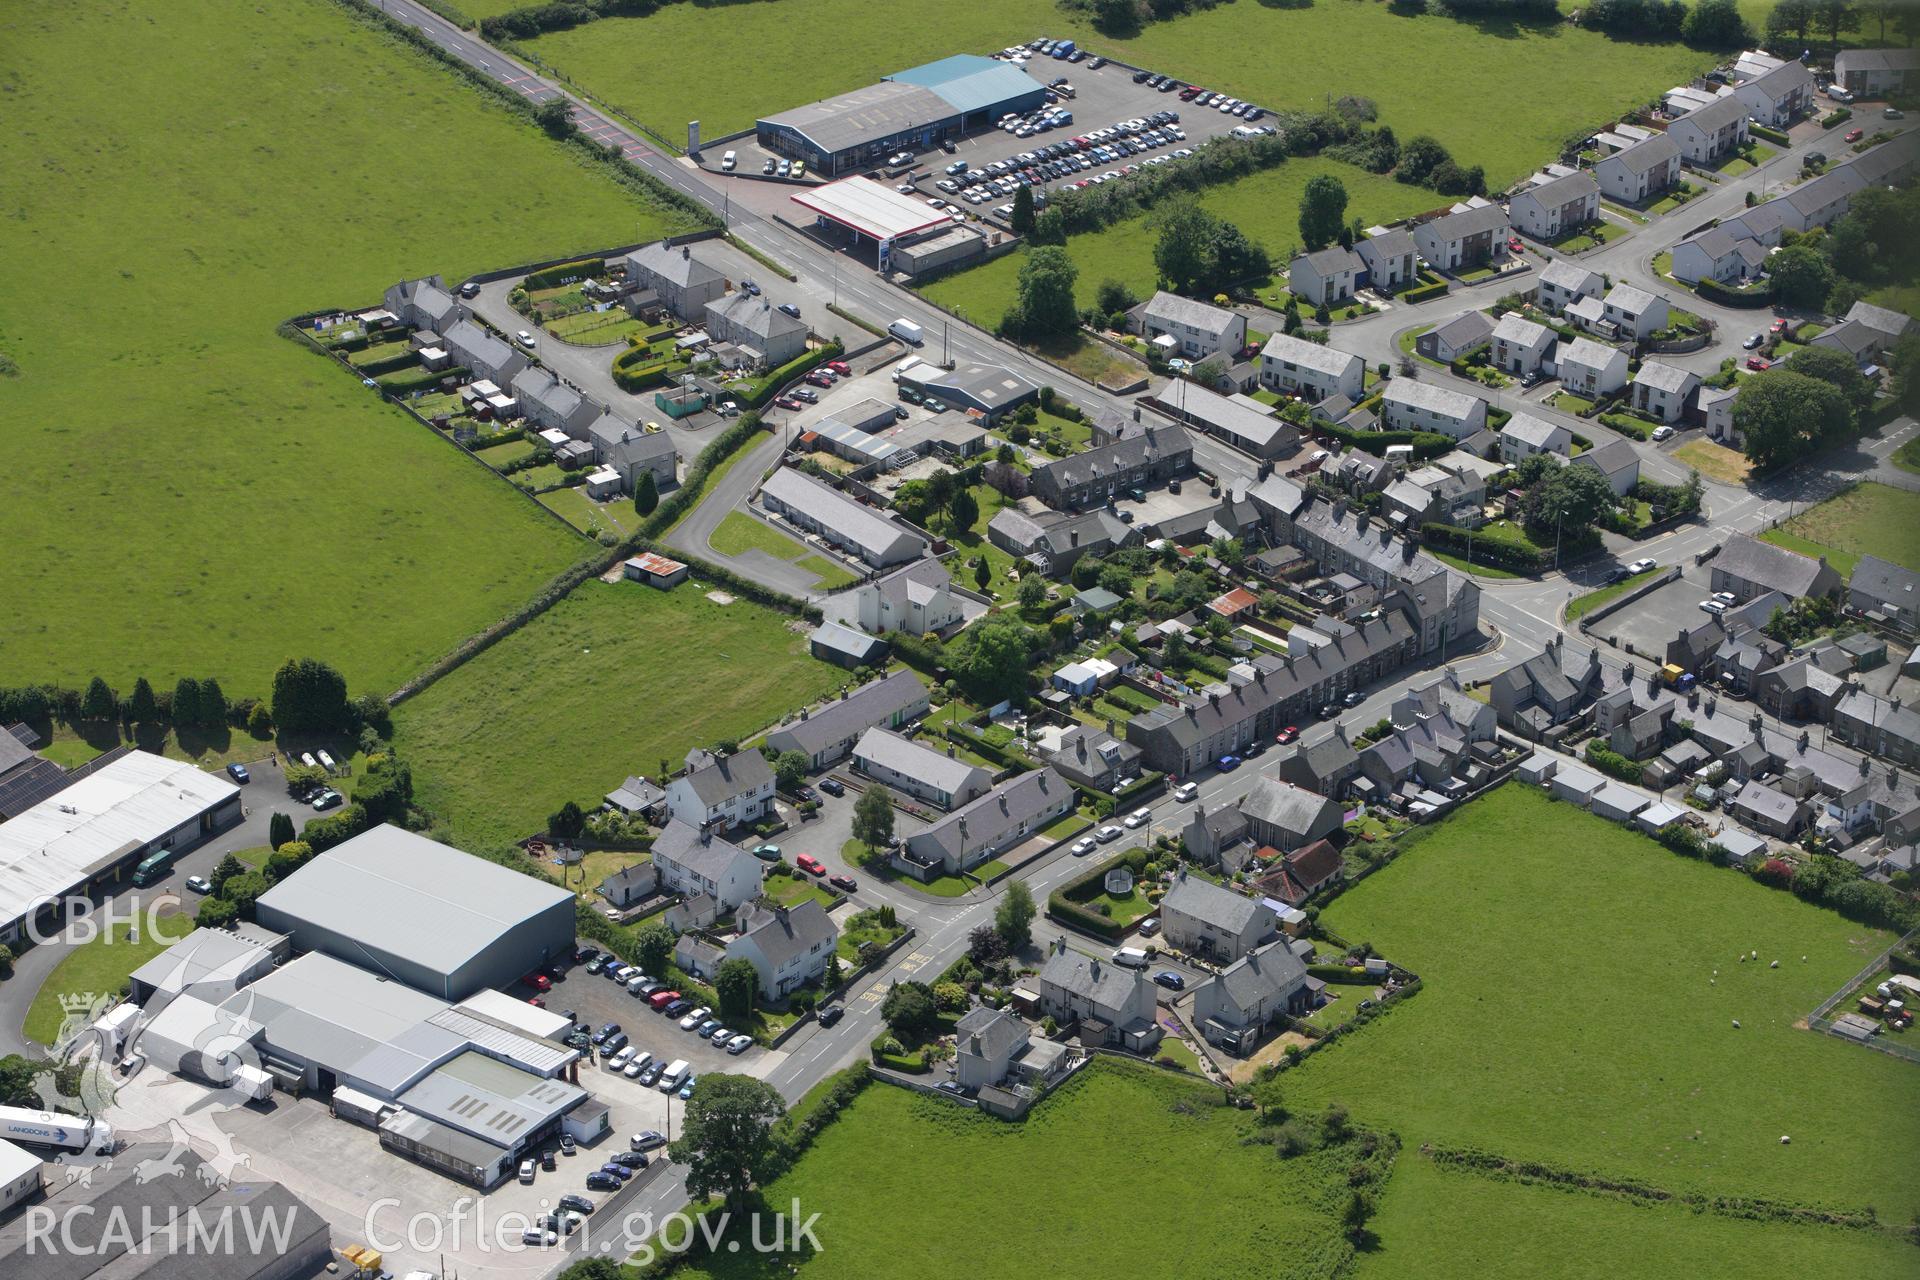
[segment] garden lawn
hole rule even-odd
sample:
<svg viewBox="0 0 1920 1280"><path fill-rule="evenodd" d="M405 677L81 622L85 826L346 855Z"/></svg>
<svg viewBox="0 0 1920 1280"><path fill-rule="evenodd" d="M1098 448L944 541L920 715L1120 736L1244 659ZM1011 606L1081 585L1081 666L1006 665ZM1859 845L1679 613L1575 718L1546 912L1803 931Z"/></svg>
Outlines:
<svg viewBox="0 0 1920 1280"><path fill-rule="evenodd" d="M1558 1280L1773 1280L1787 1276L1909 1276L1914 1269L1913 1246L1882 1232L1740 1220L1679 1207L1641 1205L1596 1194L1504 1182L1442 1167L1416 1152L1404 1149L1371 1226L1378 1246L1361 1254L1353 1280L1479 1280L1491 1276L1551 1276Z"/></svg>
<svg viewBox="0 0 1920 1280"><path fill-rule="evenodd" d="M1674 458L1701 472L1705 477L1729 484L1743 484L1751 470L1751 463L1745 456L1737 451L1708 440L1700 439L1686 443L1673 450Z"/></svg>
<svg viewBox="0 0 1920 1280"><path fill-rule="evenodd" d="M99 996L119 993L131 973L194 928L190 914L170 914L157 917L153 934L146 932L142 921L142 933L137 941L129 941L129 924L115 924L107 931L71 949L48 976L29 1007L23 1026L24 1035L38 1044L51 1045L59 1034L65 1017L59 997L69 994Z"/></svg>
<svg viewBox="0 0 1920 1280"><path fill-rule="evenodd" d="M884 75L960 52L985 53L1044 34L1074 38L1091 50L1274 108L1322 109L1330 96L1365 95L1402 139L1429 132L1449 147L1461 165L1484 165L1489 187L1498 189L1557 156L1567 136L1614 118L1714 65L1714 55L1671 44L1620 42L1555 21L1535 24L1496 17L1470 21L1402 14L1381 3L1234 4L1149 25L1130 40L1102 36L1083 18L1025 0L983 0L959 7L926 0L896 0L881 23L865 0L785 0L776 4L732 5L724 15L728 50L767 50L746 75L717 75L706 58L657 56L661 50L693 51L712 46L715 22L706 5L665 5L648 17L603 19L532 41L534 54L668 139L684 139L687 120L698 119L707 138L754 127L755 118L872 84ZM1099 73L1064 67L1077 81L1091 74L1126 75L1122 68Z"/></svg>
<svg viewBox="0 0 1920 1280"><path fill-rule="evenodd" d="M714 550L728 556L738 556L752 550L760 550L777 559L796 563L799 567L815 573L822 586L829 589L847 585L856 580L852 573L828 561L824 556L809 553L804 545L761 521L734 510L726 515L707 541Z"/></svg>
<svg viewBox="0 0 1920 1280"><path fill-rule="evenodd" d="M819 1250L797 1273L806 1280L907 1275L934 1280L1042 1276L1073 1280L1121 1276L1273 1276L1278 1259L1326 1261L1345 1245L1336 1237L1349 1157L1338 1148L1280 1161L1270 1146L1239 1141L1254 1128L1253 1114L1220 1105L1221 1091L1165 1070L1102 1059L1070 1079L1019 1123L1006 1123L940 1099L872 1083L820 1136L790 1172L765 1189L768 1204L820 1205ZM964 1170L984 1188L1045 1187L1060 1211L1009 1212L986 1231L981 1215L925 1195L924 1179L934 1169ZM788 1260L740 1250L680 1270L688 1280L745 1280L792 1275Z"/></svg>
<svg viewBox="0 0 1920 1280"><path fill-rule="evenodd" d="M1566 620L1571 623L1590 611L1615 599L1636 587L1659 571L1655 568L1579 596L1569 602L1566 611Z"/></svg>
<svg viewBox="0 0 1920 1280"><path fill-rule="evenodd" d="M1763 540L1809 555L1824 555L1843 578L1849 578L1861 555L1874 555L1913 570L1920 570L1920 494L1869 481L1819 504L1762 535Z"/></svg>
<svg viewBox="0 0 1920 1280"><path fill-rule="evenodd" d="M1298 202L1308 180L1323 173L1338 177L1348 190L1350 214L1369 224L1389 221L1433 207L1437 199L1431 191L1398 183L1331 159L1305 157L1227 185L1211 188L1200 197L1203 206L1235 224L1269 251L1278 270L1283 270L1289 250L1298 244ZM1069 237L1066 248L1079 270L1075 297L1089 303L1102 280L1119 278L1144 298L1154 291L1157 275L1152 256L1156 236L1148 217L1137 217L1094 232ZM1023 255L1015 252L975 268L943 277L924 289L927 297L981 325L994 327L1012 300Z"/></svg>
<svg viewBox="0 0 1920 1280"><path fill-rule="evenodd" d="M1674 1191L1777 1197L1855 1210L1874 1205L1882 1221L1907 1223L1920 1208L1920 1167L1910 1157L1920 1139L1920 1079L1909 1064L1793 1025L1892 939L1727 869L1670 854L1652 840L1512 782L1403 841L1402 857L1323 908L1321 923L1340 937L1362 940L1424 978L1422 992L1280 1078L1289 1105L1315 1108L1334 1098L1350 1105L1357 1121L1397 1131L1410 1153L1426 1142L1470 1146L1507 1156L1642 1181ZM1471 918L1471 928L1435 928L1434 921ZM1818 1105L1794 1081L1818 1081ZM1840 1099L1882 1099L1874 1106L1850 1106ZM1735 959L1757 948L1759 961Z"/></svg>
<svg viewBox="0 0 1920 1280"><path fill-rule="evenodd" d="M816 700L843 682L846 674L807 655L805 635L791 629L792 619L741 599L723 607L707 599L697 578L665 593L635 583L588 581L561 603L395 710L395 745L413 766L417 791L428 810L449 823L456 842L502 842L532 834L568 798L589 805L631 773L652 773L663 758L676 765L691 747L751 737L794 707Z"/></svg>
<svg viewBox="0 0 1920 1280"><path fill-rule="evenodd" d="M108 3L36 6L10 13L0 72L10 109L0 148L0 349L20 371L0 383L8 429L0 432L0 580L0 647L10 680L84 684L96 671L124 690L138 673L167 688L178 675L218 675L230 697L267 694L272 671L291 654L312 654L339 666L354 692L383 692L532 596L551 576L592 549L333 365L274 332L283 320L314 308L374 303L395 280L438 271L454 279L475 270L683 229L436 64L325 0ZM476 185L458 155L516 175L514 189ZM541 192L541 216L526 217L526 190ZM86 299L50 315L48 298Z"/></svg>

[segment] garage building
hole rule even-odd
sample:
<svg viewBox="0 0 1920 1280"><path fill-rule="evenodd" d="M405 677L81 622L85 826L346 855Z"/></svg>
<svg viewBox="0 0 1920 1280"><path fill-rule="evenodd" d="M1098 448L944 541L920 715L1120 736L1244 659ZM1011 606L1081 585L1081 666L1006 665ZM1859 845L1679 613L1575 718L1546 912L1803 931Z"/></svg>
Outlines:
<svg viewBox="0 0 1920 1280"><path fill-rule="evenodd" d="M1026 378L1004 367L981 364L964 364L949 372L932 363L920 362L900 373L900 385L993 422L1006 413L1038 398L1038 387Z"/></svg>
<svg viewBox="0 0 1920 1280"><path fill-rule="evenodd" d="M851 248L858 250L870 243L877 247L876 261L879 271L904 270L920 261L911 254L897 263L892 256L900 246L945 239L950 231L970 232L984 249L984 240L977 231L957 226L949 215L868 178L857 175L793 194L789 199L813 215L817 227L848 233ZM952 260L950 255L941 255L941 263Z"/></svg>
<svg viewBox="0 0 1920 1280"><path fill-rule="evenodd" d="M459 1000L485 987L504 986L574 947L574 896L567 891L386 823L323 853L264 894L256 903L256 919L262 926L291 936L296 950L324 952L355 965L368 967L446 1000Z"/></svg>
<svg viewBox="0 0 1920 1280"><path fill-rule="evenodd" d="M760 119L756 123L757 142L768 150L802 160L824 176L836 176L871 166L898 150L925 150L995 124L1004 114L1030 112L1045 102L1045 87L1019 67L980 55L957 55L890 75L879 83Z"/></svg>

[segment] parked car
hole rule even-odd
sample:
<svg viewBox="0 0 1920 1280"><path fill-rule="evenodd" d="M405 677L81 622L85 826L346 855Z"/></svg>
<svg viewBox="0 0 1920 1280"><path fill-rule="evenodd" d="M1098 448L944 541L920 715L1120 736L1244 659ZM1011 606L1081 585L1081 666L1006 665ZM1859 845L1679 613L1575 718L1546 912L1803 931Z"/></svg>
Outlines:
<svg viewBox="0 0 1920 1280"><path fill-rule="evenodd" d="M1151 820L1151 810L1146 807L1141 807L1126 816L1123 825L1130 829L1136 829L1145 825Z"/></svg>
<svg viewBox="0 0 1920 1280"><path fill-rule="evenodd" d="M753 1043L752 1037L744 1034L737 1034L729 1039L725 1045L726 1050L730 1055L737 1056L745 1052ZM683 1099L690 1096L693 1082L689 1080L683 1087L680 1095Z"/></svg>
<svg viewBox="0 0 1920 1280"><path fill-rule="evenodd" d="M1173 793L1176 801L1184 803L1193 800L1198 794L1199 789L1197 784L1189 782L1177 787Z"/></svg>
<svg viewBox="0 0 1920 1280"><path fill-rule="evenodd" d="M656 1061L649 1065L646 1071L638 1078L638 1082L641 1086L650 1088L656 1085L665 1068L665 1064Z"/></svg>
<svg viewBox="0 0 1920 1280"><path fill-rule="evenodd" d="M608 1022L597 1032L592 1036L592 1043L596 1045L604 1045L610 1038L621 1030L621 1026L616 1022Z"/></svg>
<svg viewBox="0 0 1920 1280"><path fill-rule="evenodd" d="M661 1011L664 1016L677 1019L685 1014L694 1005L690 999L682 998L669 1002Z"/></svg>
<svg viewBox="0 0 1920 1280"><path fill-rule="evenodd" d="M824 1028L834 1026L844 1015L844 1009L842 1005L835 1004L822 1007L817 1012L816 1019L819 1025Z"/></svg>
<svg viewBox="0 0 1920 1280"><path fill-rule="evenodd" d="M807 374L804 380L811 385L825 389L834 385L831 375L816 369Z"/></svg>
<svg viewBox="0 0 1920 1280"><path fill-rule="evenodd" d="M1183 991L1186 984L1183 975L1171 970L1162 970L1154 975L1153 981L1164 988L1173 991Z"/></svg>
<svg viewBox="0 0 1920 1280"><path fill-rule="evenodd" d="M523 977L522 982L540 992L550 991L552 985L551 981L546 975L539 973L531 973Z"/></svg>
<svg viewBox="0 0 1920 1280"><path fill-rule="evenodd" d="M615 1153L609 1157L610 1163L618 1164L625 1168L636 1171L648 1167L649 1159L645 1154L631 1151L622 1153Z"/></svg>
<svg viewBox="0 0 1920 1280"><path fill-rule="evenodd" d="M1364 700L1364 695L1359 691L1351 691L1342 698L1343 705L1348 708L1358 707Z"/></svg>
<svg viewBox="0 0 1920 1280"><path fill-rule="evenodd" d="M1144 936L1151 937L1158 933L1160 928L1160 920L1156 917L1150 917L1139 924L1139 932Z"/></svg>
<svg viewBox="0 0 1920 1280"><path fill-rule="evenodd" d="M321 791L311 802L312 808L319 812L338 806L343 802L343 798L338 792L329 788Z"/></svg>
<svg viewBox="0 0 1920 1280"><path fill-rule="evenodd" d="M851 375L850 365L846 361L836 359L824 362L824 367L836 374L843 377Z"/></svg>
<svg viewBox="0 0 1920 1280"><path fill-rule="evenodd" d="M531 350L536 346L536 339L531 331L523 329L517 332L515 336L520 345Z"/></svg>
<svg viewBox="0 0 1920 1280"><path fill-rule="evenodd" d="M470 300L478 297L481 287L478 281L470 280L462 283L459 289L459 293L462 298Z"/></svg>
<svg viewBox="0 0 1920 1280"><path fill-rule="evenodd" d="M622 1184L621 1180L601 1170L597 1169L586 1176L585 1185L588 1190L603 1191L617 1191Z"/></svg>
<svg viewBox="0 0 1920 1280"><path fill-rule="evenodd" d="M1096 848L1096 841L1088 836L1077 841L1071 847L1072 856L1080 857L1090 853Z"/></svg>
<svg viewBox="0 0 1920 1280"><path fill-rule="evenodd" d="M1226 754L1219 757L1216 762L1216 768L1221 772L1231 771L1239 767L1242 761L1238 755Z"/></svg>
<svg viewBox="0 0 1920 1280"><path fill-rule="evenodd" d="M250 774L244 765L234 761L226 766L226 771L235 782L244 785L250 782Z"/></svg>
<svg viewBox="0 0 1920 1280"><path fill-rule="evenodd" d="M1649 571L1657 567L1657 562L1651 558L1640 558L1626 566L1626 571L1629 576L1635 575Z"/></svg>
<svg viewBox="0 0 1920 1280"><path fill-rule="evenodd" d="M664 990L655 992L647 998L650 1007L657 1011L662 1010L674 1001L682 998L682 993L675 990Z"/></svg>
<svg viewBox="0 0 1920 1280"><path fill-rule="evenodd" d="M837 797L843 796L845 792L844 785L832 778L823 778L819 784L819 789L829 795Z"/></svg>
<svg viewBox="0 0 1920 1280"><path fill-rule="evenodd" d="M1743 341L1742 345L1744 349L1751 350L1756 349L1765 342L1765 333L1756 331L1747 336Z"/></svg>
<svg viewBox="0 0 1920 1280"><path fill-rule="evenodd" d="M713 1044L723 1045L733 1038L736 1033L724 1026L719 1026L707 1037Z"/></svg>
<svg viewBox="0 0 1920 1280"><path fill-rule="evenodd" d="M1119 838L1123 833L1121 828L1109 824L1100 828L1096 833L1095 838L1101 843L1109 843Z"/></svg>
<svg viewBox="0 0 1920 1280"><path fill-rule="evenodd" d="M601 1166L599 1171L613 1178L619 1183L623 1183L633 1176L633 1171L610 1160Z"/></svg>
<svg viewBox="0 0 1920 1280"><path fill-rule="evenodd" d="M1708 599L1699 602L1699 608L1716 616L1724 613L1728 607L1726 603L1715 599Z"/></svg>
<svg viewBox="0 0 1920 1280"><path fill-rule="evenodd" d="M1755 371L1764 371L1771 367L1771 362L1766 357L1758 356L1751 356L1744 362L1747 369Z"/></svg>
<svg viewBox="0 0 1920 1280"><path fill-rule="evenodd" d="M794 860L796 866L805 873L816 876L823 876L827 870L824 866L815 856L807 854L798 854Z"/></svg>
<svg viewBox="0 0 1920 1280"><path fill-rule="evenodd" d="M705 1006L701 1006L688 1013L681 1019L679 1024L682 1030L691 1030L701 1022L710 1016L712 1010Z"/></svg>
<svg viewBox="0 0 1920 1280"><path fill-rule="evenodd" d="M793 318L799 318L801 313L799 307L791 303L780 303L777 309L783 313Z"/></svg>
<svg viewBox="0 0 1920 1280"><path fill-rule="evenodd" d="M630 1136L629 1149L634 1152L645 1152L667 1145L667 1140L659 1131L645 1130Z"/></svg>
<svg viewBox="0 0 1920 1280"><path fill-rule="evenodd" d="M1857 127L1848 131L1844 136L1844 140L1849 143L1858 142L1864 135L1864 129Z"/></svg>
<svg viewBox="0 0 1920 1280"><path fill-rule="evenodd" d="M185 882L188 889L195 893L204 895L212 892L212 886L210 880L202 876L194 875L187 878Z"/></svg>
<svg viewBox="0 0 1920 1280"><path fill-rule="evenodd" d="M1298 739L1300 732L1297 726L1289 725L1280 730L1276 735L1276 743L1283 745L1290 744Z"/></svg>
<svg viewBox="0 0 1920 1280"><path fill-rule="evenodd" d="M1662 425L1655 428L1651 435L1652 441L1661 442L1671 438L1674 434L1674 429L1669 425Z"/></svg>
<svg viewBox="0 0 1920 1280"><path fill-rule="evenodd" d="M849 894L856 892L858 887L857 881L853 876L844 874L836 874L828 878L828 883L833 887Z"/></svg>
<svg viewBox="0 0 1920 1280"><path fill-rule="evenodd" d="M756 857L766 861L778 861L782 855L782 851L779 845L768 843L763 843L754 847L751 851Z"/></svg>
<svg viewBox="0 0 1920 1280"><path fill-rule="evenodd" d="M674 1093L675 1097L682 1101L686 1101L690 1099L698 1082L698 1077L694 1075L689 1075ZM749 1044L752 1038L748 1037Z"/></svg>
<svg viewBox="0 0 1920 1280"><path fill-rule="evenodd" d="M594 1203L586 1197L577 1194L569 1193L558 1198L555 1203L559 1209L590 1215L594 1210ZM569 1137L563 1143L563 1151L567 1150L567 1144L572 1143Z"/></svg>
<svg viewBox="0 0 1920 1280"><path fill-rule="evenodd" d="M1890 106L1884 109L1882 114L1885 119L1894 120L1904 119L1904 112L1900 109Z"/></svg>

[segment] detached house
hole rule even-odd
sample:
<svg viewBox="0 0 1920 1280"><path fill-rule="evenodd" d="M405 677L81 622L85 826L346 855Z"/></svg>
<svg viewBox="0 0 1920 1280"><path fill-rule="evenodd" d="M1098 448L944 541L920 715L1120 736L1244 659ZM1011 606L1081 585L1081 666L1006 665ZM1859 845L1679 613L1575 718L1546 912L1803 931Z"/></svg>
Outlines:
<svg viewBox="0 0 1920 1280"><path fill-rule="evenodd" d="M1620 497L1625 497L1635 489L1639 482L1639 456L1626 440L1614 439L1587 451L1574 458L1571 465L1592 467L1606 477L1614 493Z"/></svg>
<svg viewBox="0 0 1920 1280"><path fill-rule="evenodd" d="M1249 838L1257 844L1287 853L1339 832L1344 819L1342 807L1325 796L1288 782L1262 776L1240 803L1240 810L1247 822Z"/></svg>
<svg viewBox="0 0 1920 1280"><path fill-rule="evenodd" d="M1748 107L1737 94L1729 93L1711 103L1684 114L1670 124L1666 132L1678 145L1684 159L1698 165L1710 167L1734 151L1748 139Z"/></svg>
<svg viewBox="0 0 1920 1280"><path fill-rule="evenodd" d="M1436 218L1417 227L1413 235L1421 254L1436 270L1461 271L1487 263L1504 251L1509 228L1506 212L1496 204L1486 203Z"/></svg>
<svg viewBox="0 0 1920 1280"><path fill-rule="evenodd" d="M838 931L818 899L808 898L793 906L757 904L745 914L740 934L726 946L726 959L744 958L753 964L758 976L762 999L777 1002L806 984L823 978L837 944Z"/></svg>
<svg viewBox="0 0 1920 1280"><path fill-rule="evenodd" d="M1500 434L1500 457L1503 462L1513 466L1532 454L1546 452L1567 458L1572 451L1572 433L1567 427L1541 419L1522 411L1514 414Z"/></svg>
<svg viewBox="0 0 1920 1280"><path fill-rule="evenodd" d="M1295 256L1289 267L1289 284L1292 294L1303 303L1312 307L1324 306L1331 307L1352 298L1357 288L1356 280L1367 272L1367 263L1353 250L1337 246Z"/></svg>
<svg viewBox="0 0 1920 1280"><path fill-rule="evenodd" d="M1681 150L1675 139L1661 132L1606 157L1594 165L1593 172L1601 190L1607 197L1627 204L1640 204L1657 198L1679 182L1681 170Z"/></svg>
<svg viewBox="0 0 1920 1280"><path fill-rule="evenodd" d="M724 828L751 824L763 818L772 808L775 784L773 772L760 751L750 750L721 758L697 749L686 756L686 771L667 786L667 807L673 818L700 829L720 822Z"/></svg>
<svg viewBox="0 0 1920 1280"><path fill-rule="evenodd" d="M1555 315L1562 314L1568 306L1584 298L1597 295L1606 287L1603 275L1562 257L1551 261L1538 274L1537 300L1542 308Z"/></svg>
<svg viewBox="0 0 1920 1280"><path fill-rule="evenodd" d="M1261 351L1259 378L1261 385L1271 390L1295 393L1314 403L1336 395L1357 403L1364 394L1365 363L1360 356L1284 334L1274 334Z"/></svg>
<svg viewBox="0 0 1920 1280"><path fill-rule="evenodd" d="M1652 334L1668 326L1669 307L1665 299L1637 287L1622 283L1615 286L1605 297L1603 304L1603 318L1619 334L1633 337L1636 341L1645 340Z"/></svg>
<svg viewBox="0 0 1920 1280"><path fill-rule="evenodd" d="M1762 541L1744 533L1733 533L1709 565L1713 592L1731 592L1741 604L1767 591L1777 591L1789 600L1805 597L1837 596L1843 586L1840 576L1823 557L1815 558Z"/></svg>
<svg viewBox="0 0 1920 1280"><path fill-rule="evenodd" d="M1183 868L1161 903L1162 934L1166 944L1193 955L1221 962L1237 960L1277 933L1277 918L1272 909L1249 897L1225 889L1199 877L1187 874Z"/></svg>
<svg viewBox="0 0 1920 1280"><path fill-rule="evenodd" d="M1578 395L1591 399L1611 394L1624 386L1627 379L1629 361L1625 351L1582 337L1560 345L1557 357L1558 373L1563 386Z"/></svg>
<svg viewBox="0 0 1920 1280"><path fill-rule="evenodd" d="M1643 362L1630 384L1628 399L1632 407L1665 423L1677 423L1684 417L1702 381L1698 374L1658 360L1650 359Z"/></svg>
<svg viewBox="0 0 1920 1280"><path fill-rule="evenodd" d="M1353 246L1366 268L1365 279L1359 284L1384 293L1411 284L1417 277L1417 245L1411 233L1404 230L1391 230L1379 235L1362 239Z"/></svg>
<svg viewBox="0 0 1920 1280"><path fill-rule="evenodd" d="M1257 1045L1265 1029L1284 1016L1297 1016L1310 1011L1318 984L1284 938L1246 954L1195 988L1193 1018L1208 1041L1237 1054L1247 1054Z"/></svg>
<svg viewBox="0 0 1920 1280"><path fill-rule="evenodd" d="M1723 225L1709 228L1675 245L1672 251L1671 274L1683 283L1696 284L1706 278L1726 283L1735 283L1756 277L1764 271L1768 257L1767 248L1755 240L1736 236Z"/></svg>
<svg viewBox="0 0 1920 1280"><path fill-rule="evenodd" d="M1537 240L1548 241L1556 240L1599 217L1600 188L1592 173L1577 171L1571 174L1539 183L1513 196L1509 204L1509 215L1514 227Z"/></svg>
<svg viewBox="0 0 1920 1280"><path fill-rule="evenodd" d="M1784 128L1811 109L1814 84L1813 72L1803 63L1794 59L1737 86L1733 94L1745 105L1753 121L1776 128Z"/></svg>
<svg viewBox="0 0 1920 1280"><path fill-rule="evenodd" d="M1139 315L1143 335L1171 355L1199 361L1219 351L1238 352L1246 343L1246 319L1237 313L1160 290L1141 308Z"/></svg>
<svg viewBox="0 0 1920 1280"><path fill-rule="evenodd" d="M661 888L693 898L706 893L726 912L731 912L759 892L762 878L759 861L741 847L679 819L670 819L652 847L653 865Z"/></svg>
<svg viewBox="0 0 1920 1280"><path fill-rule="evenodd" d="M1407 378L1394 378L1389 382L1381 402L1382 421L1389 429L1432 432L1448 435L1460 441L1486 427L1486 401L1468 393Z"/></svg>
<svg viewBox="0 0 1920 1280"><path fill-rule="evenodd" d="M650 298L682 323L698 323L703 321L707 304L720 300L726 292L725 280L719 271L693 256L690 245L673 246L655 242L628 255L623 259L628 282L634 289L628 304L634 310L646 309Z"/></svg>
<svg viewBox="0 0 1920 1280"><path fill-rule="evenodd" d="M1516 312L1508 312L1493 328L1491 357L1496 368L1525 378L1542 371L1542 366L1551 359L1557 340L1555 332L1543 325L1527 320Z"/></svg>
<svg viewBox="0 0 1920 1280"><path fill-rule="evenodd" d="M938 560L923 559L828 597L822 612L826 618L876 635L895 630L918 636L940 632L965 620L959 597L953 593L950 574Z"/></svg>
<svg viewBox="0 0 1920 1280"><path fill-rule="evenodd" d="M1490 341L1494 326L1492 321L1483 311L1468 310L1415 337L1415 347L1419 354L1448 364L1476 347Z"/></svg>

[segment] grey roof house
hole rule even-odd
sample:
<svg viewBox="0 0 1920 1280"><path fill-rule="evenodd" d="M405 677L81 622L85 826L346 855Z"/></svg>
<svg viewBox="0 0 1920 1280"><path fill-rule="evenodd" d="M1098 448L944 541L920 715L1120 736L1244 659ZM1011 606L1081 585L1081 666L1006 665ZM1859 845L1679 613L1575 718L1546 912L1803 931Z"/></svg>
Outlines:
<svg viewBox="0 0 1920 1280"><path fill-rule="evenodd" d="M1272 909L1252 898L1230 891L1198 876L1187 874L1183 868L1161 903L1162 936L1168 945L1203 958L1223 962L1239 959L1277 932L1277 918Z"/></svg>

